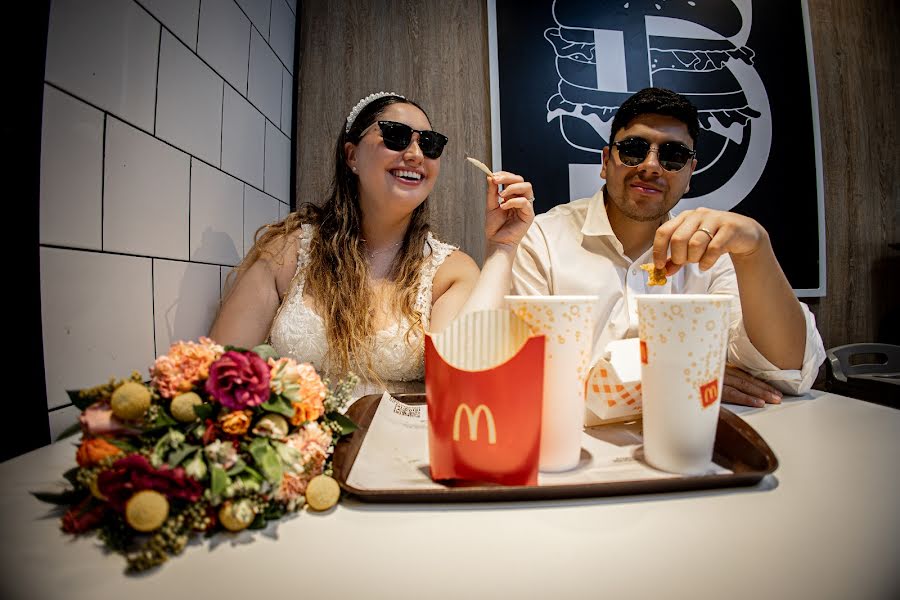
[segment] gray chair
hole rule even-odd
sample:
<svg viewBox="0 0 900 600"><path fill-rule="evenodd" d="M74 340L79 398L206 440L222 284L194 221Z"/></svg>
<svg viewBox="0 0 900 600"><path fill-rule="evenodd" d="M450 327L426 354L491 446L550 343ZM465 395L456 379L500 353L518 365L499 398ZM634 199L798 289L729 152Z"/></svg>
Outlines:
<svg viewBox="0 0 900 600"><path fill-rule="evenodd" d="M900 409L900 346L880 343L857 343L835 347L827 350L825 390Z"/></svg>

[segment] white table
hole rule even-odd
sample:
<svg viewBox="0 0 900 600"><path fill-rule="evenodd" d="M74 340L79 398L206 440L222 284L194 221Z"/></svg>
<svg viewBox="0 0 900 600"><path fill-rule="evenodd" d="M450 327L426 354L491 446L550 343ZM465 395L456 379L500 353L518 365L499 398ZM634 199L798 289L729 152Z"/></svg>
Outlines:
<svg viewBox="0 0 900 600"><path fill-rule="evenodd" d="M28 490L51 489L63 471L74 464L72 440L54 444L1 464L0 527L0 598L174 599L179 597L268 599L273 592L290 598L583 598L898 598L900 590L900 411L832 394L816 393L763 409L737 410L769 443L781 462L778 470L755 487L712 491L550 502L444 505L372 505L346 499L329 514L301 513L259 531L201 540L148 576L124 577L125 561L120 555L103 553L95 537L75 539L60 533L58 518L48 518L49 506L27 495Z"/></svg>

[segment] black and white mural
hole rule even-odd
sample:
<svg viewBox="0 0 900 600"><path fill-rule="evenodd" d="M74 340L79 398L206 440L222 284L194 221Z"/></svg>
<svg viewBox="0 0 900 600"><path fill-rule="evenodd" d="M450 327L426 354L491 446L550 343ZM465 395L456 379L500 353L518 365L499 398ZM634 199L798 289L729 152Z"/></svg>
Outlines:
<svg viewBox="0 0 900 600"><path fill-rule="evenodd" d="M806 1L796 0L552 0L538 1L490 0L489 7L494 168L518 172L534 182L538 213L574 199L593 195L603 182L600 178L601 151L608 143L613 115L627 97L646 86L665 87L682 93L698 107L702 129L697 149L699 163L691 182L691 189L675 210L704 206L747 214L766 226L782 266L799 296L824 295L824 219L820 145Z"/></svg>

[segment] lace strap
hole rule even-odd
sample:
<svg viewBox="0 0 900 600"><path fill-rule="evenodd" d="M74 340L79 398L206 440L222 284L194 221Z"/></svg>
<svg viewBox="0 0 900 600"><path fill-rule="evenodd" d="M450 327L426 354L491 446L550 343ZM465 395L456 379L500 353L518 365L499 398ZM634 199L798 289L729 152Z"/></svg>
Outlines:
<svg viewBox="0 0 900 600"><path fill-rule="evenodd" d="M450 254L455 251L457 247L439 240L429 232L427 238L424 252L430 252L430 256L424 263L421 269L419 287L415 304L415 308L422 316L423 324L427 327L430 321L430 315L433 281L436 272Z"/></svg>
<svg viewBox="0 0 900 600"><path fill-rule="evenodd" d="M302 224L297 235L298 246L297 267L283 299L282 300L270 324L269 331L267 335L267 343L271 343L271 336L272 330L279 317L282 310L292 297L299 294L302 302L302 296L305 285L305 268L309 261L309 248L314 230L312 225L308 224Z"/></svg>

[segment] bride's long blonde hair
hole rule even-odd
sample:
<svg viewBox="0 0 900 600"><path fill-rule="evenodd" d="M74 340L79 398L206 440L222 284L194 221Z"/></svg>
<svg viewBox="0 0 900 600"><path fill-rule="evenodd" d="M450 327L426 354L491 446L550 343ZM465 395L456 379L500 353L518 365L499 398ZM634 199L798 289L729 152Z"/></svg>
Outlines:
<svg viewBox="0 0 900 600"><path fill-rule="evenodd" d="M236 269L238 276L263 255L278 259L294 232L304 224L314 225L305 277L305 292L324 321L327 344L326 363L331 371L341 374L351 370L366 379L380 381L373 369L372 356L374 350L376 308L372 291L368 284L369 268L361 238L362 213L359 204L358 178L346 163L344 146L347 141L358 145L362 133L393 103L408 103L426 112L415 102L395 96L386 96L373 101L360 112L347 133L342 122L334 153L334 173L329 194L322 205L307 203L278 223L261 227L256 233L254 245ZM415 333L423 328L423 317L415 307L422 265L427 258L423 253L429 230L428 219L428 198L413 211L402 245L392 264L389 277L393 284L391 306L396 307L398 317L405 317L411 325L406 335L409 342Z"/></svg>

